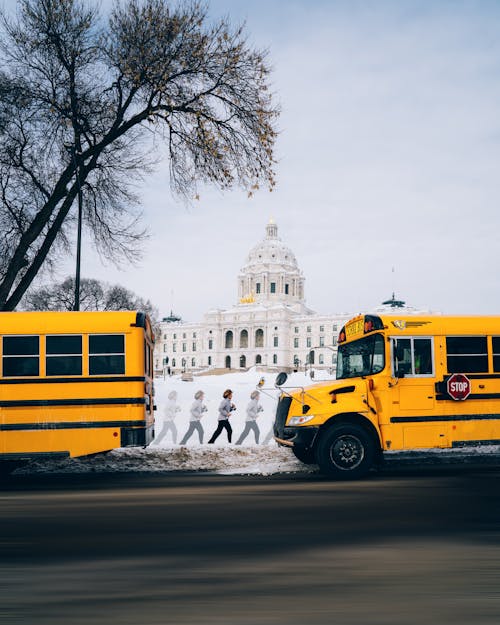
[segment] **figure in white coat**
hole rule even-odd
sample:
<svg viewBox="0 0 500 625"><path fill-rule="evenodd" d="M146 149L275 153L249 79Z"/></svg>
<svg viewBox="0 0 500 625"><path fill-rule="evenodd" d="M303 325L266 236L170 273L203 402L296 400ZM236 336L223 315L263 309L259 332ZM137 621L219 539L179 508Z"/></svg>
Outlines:
<svg viewBox="0 0 500 625"><path fill-rule="evenodd" d="M190 422L189 427L180 444L184 446L195 431L198 431L199 441L201 445L203 442L204 430L201 421L203 413L207 411L207 407L203 403L204 395L203 391L200 390L195 393L194 397L195 401L193 403L190 410Z"/></svg>
<svg viewBox="0 0 500 625"><path fill-rule="evenodd" d="M177 392L174 390L169 393L167 402L164 408L163 416L164 418L161 430L155 440L155 444L159 445L168 432L171 432L173 444L177 444L177 428L175 424L175 418L177 414L181 409L177 404Z"/></svg>
<svg viewBox="0 0 500 625"><path fill-rule="evenodd" d="M260 393L256 390L251 393L249 403L246 410L246 420L245 427L236 443L239 446L252 430L254 433L256 445L259 443L260 430L256 421L259 413L263 411L262 407L259 403Z"/></svg>

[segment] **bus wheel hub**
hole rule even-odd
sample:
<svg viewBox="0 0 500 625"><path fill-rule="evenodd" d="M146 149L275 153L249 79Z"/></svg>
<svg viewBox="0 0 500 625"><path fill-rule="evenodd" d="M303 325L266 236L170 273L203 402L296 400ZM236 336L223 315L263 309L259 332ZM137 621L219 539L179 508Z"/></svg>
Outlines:
<svg viewBox="0 0 500 625"><path fill-rule="evenodd" d="M334 465L341 469L345 470L352 469L360 464L364 457L364 449L363 445L359 439L352 435L345 435L339 437L334 443L331 448L331 459Z"/></svg>

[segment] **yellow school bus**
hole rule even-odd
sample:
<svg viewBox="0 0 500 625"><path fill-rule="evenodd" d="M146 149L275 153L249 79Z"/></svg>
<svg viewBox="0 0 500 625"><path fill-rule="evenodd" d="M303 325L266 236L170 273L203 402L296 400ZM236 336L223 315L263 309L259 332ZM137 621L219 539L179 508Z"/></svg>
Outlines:
<svg viewBox="0 0 500 625"><path fill-rule="evenodd" d="M275 438L279 444L290 447L299 459L307 463L317 463L323 472L341 479L350 479L363 476L380 461L386 451L461 447L500 444L500 317L430 316L360 315L349 321L338 334L337 379L316 384L307 388L286 388L286 374L279 374L277 384L282 390L274 426Z"/></svg>
<svg viewBox="0 0 500 625"><path fill-rule="evenodd" d="M119 447L148 445L154 437L154 415L152 359L154 338L148 316L138 312L0 312L0 455L1 467L11 467L12 463L44 457L75 457L107 451Z"/></svg>

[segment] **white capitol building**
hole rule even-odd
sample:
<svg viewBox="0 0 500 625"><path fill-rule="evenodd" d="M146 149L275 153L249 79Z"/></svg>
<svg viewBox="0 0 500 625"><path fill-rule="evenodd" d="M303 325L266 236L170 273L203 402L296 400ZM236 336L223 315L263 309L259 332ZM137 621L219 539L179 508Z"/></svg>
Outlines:
<svg viewBox="0 0 500 625"><path fill-rule="evenodd" d="M247 369L254 366L263 370L289 371L310 366L333 371L336 367L337 336L340 329L354 315L346 313L327 315L318 314L305 306L304 291L305 278L299 268L294 253L278 238L278 225L271 219L267 225L265 238L252 248L238 276L238 303L230 309L224 310L217 309L208 311L201 322L195 323L184 322L172 314L161 322L155 348L155 372L160 375L168 371L175 373L213 369ZM393 297L392 303L401 306Z"/></svg>

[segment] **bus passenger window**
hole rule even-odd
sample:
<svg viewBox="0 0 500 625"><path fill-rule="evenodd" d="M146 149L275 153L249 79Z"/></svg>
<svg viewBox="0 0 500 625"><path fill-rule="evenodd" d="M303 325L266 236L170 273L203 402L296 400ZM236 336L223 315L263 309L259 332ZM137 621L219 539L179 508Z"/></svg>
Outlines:
<svg viewBox="0 0 500 625"><path fill-rule="evenodd" d="M3 336L3 356L2 360L3 370L3 376L8 377L39 376L39 336Z"/></svg>
<svg viewBox="0 0 500 625"><path fill-rule="evenodd" d="M82 335L56 335L46 337L46 376L69 375L82 375Z"/></svg>
<svg viewBox="0 0 500 625"><path fill-rule="evenodd" d="M500 337L496 336L492 337L493 357L493 371L498 373L500 370Z"/></svg>
<svg viewBox="0 0 500 625"><path fill-rule="evenodd" d="M106 335L89 335L89 375L121 374L125 374L125 358L124 335Z"/></svg>
<svg viewBox="0 0 500 625"><path fill-rule="evenodd" d="M459 337L446 337L447 363L448 373L484 373L488 371L487 341L486 336L475 336Z"/></svg>

